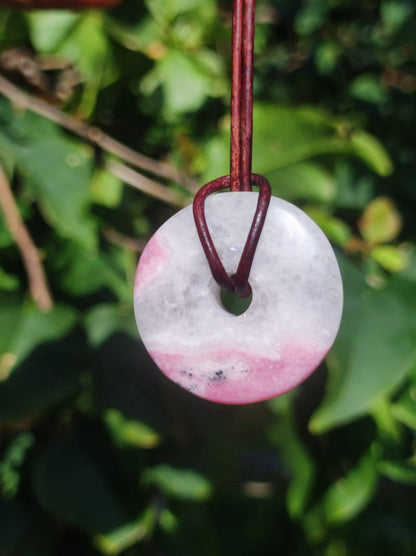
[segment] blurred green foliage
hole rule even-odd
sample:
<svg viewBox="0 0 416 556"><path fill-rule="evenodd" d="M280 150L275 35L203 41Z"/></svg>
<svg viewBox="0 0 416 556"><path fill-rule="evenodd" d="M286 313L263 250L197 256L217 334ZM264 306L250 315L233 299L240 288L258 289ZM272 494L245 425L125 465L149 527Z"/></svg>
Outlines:
<svg viewBox="0 0 416 556"><path fill-rule="evenodd" d="M59 125L0 97L0 160L12 184L19 210L40 252L55 301L53 311L42 313L29 298L27 278L20 254L0 210L0 550L2 556L123 554L176 555L322 554L327 556L415 554L416 454L416 207L414 130L416 123L416 4L411 0L259 0L256 37L254 170L270 178L274 194L300 205L323 229L337 249L345 287L345 308L340 333L324 365L297 390L266 403L243 407L219 406L190 396L162 377L146 354L135 331L131 295L139 246L176 209L130 188L108 170L113 157L62 129ZM0 9L0 55L19 49L40 66L48 82L41 89L25 71L6 71L6 77L35 97L40 96L67 113L100 128L133 149L166 162L203 183L227 172L229 152L230 1L220 0L127 0L110 12L20 11ZM56 95L61 76L59 68L49 71L41 64L57 60L71 65L80 77L65 98ZM162 183L171 191L185 191L169 178Z"/></svg>

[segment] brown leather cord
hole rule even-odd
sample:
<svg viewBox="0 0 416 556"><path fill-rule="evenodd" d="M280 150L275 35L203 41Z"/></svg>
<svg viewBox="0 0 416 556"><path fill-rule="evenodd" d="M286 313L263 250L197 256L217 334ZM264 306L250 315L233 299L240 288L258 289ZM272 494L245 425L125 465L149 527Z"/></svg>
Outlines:
<svg viewBox="0 0 416 556"><path fill-rule="evenodd" d="M233 22L232 71L231 116L231 191L251 191L252 144L253 114L253 64L255 17L255 0L234 0Z"/></svg>
<svg viewBox="0 0 416 556"><path fill-rule="evenodd" d="M213 276L220 287L229 292L233 292L244 298L251 294L249 277L255 253L267 213L271 195L270 186L266 178L252 173L253 88L253 63L255 16L255 0L234 0L233 23L233 49L231 111L231 142L230 175L218 178L202 187L196 195L193 205L194 218L198 234ZM259 196L255 214L236 273L232 276L228 275L218 255L206 222L205 213L205 200L207 196L219 190L228 189L232 191L251 191L253 184L259 187Z"/></svg>
<svg viewBox="0 0 416 556"><path fill-rule="evenodd" d="M208 195L217 191L230 188L231 182L231 176L220 177L201 188L195 198L193 205L193 212L198 234L213 276L220 287L229 292L233 292L243 299L251 294L251 288L248 281L255 253L267 213L271 195L271 189L268 181L262 176L252 173L250 182L259 187L259 195L255 214L236 273L232 276L228 275L219 257L208 228L205 216L205 201Z"/></svg>

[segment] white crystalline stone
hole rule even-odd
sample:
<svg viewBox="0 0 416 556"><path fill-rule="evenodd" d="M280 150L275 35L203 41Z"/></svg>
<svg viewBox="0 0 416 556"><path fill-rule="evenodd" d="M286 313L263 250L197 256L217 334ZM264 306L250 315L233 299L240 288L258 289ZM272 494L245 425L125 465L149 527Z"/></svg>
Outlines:
<svg viewBox="0 0 416 556"><path fill-rule="evenodd" d="M191 205L172 217L153 235L140 259L135 282L134 301L136 320L143 343L158 366L169 378L196 395L214 401L234 404L255 402L279 395L293 388L310 375L323 359L334 341L340 322L343 298L341 277L334 253L327 239L318 226L302 211L288 202L272 197L250 275L250 283L253 293L250 307L240 316L231 315L220 303L220 289L213 279L195 227ZM210 196L206 201L206 217L211 234L224 267L230 275L235 273L253 219L258 197L257 192L229 192Z"/></svg>

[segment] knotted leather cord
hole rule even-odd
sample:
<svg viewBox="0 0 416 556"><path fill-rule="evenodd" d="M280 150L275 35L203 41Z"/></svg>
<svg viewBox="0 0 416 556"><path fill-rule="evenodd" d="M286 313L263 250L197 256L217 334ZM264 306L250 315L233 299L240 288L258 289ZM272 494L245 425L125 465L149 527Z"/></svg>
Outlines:
<svg viewBox="0 0 416 556"><path fill-rule="evenodd" d="M231 107L231 142L230 175L219 178L203 186L196 195L193 205L194 218L198 234L213 276L220 287L229 292L233 292L243 299L251 294L249 277L255 253L267 213L271 195L270 185L263 176L251 173L252 163L253 96L253 72L255 13L255 0L234 0L233 15L232 82ZM259 186L259 197L253 221L236 273L232 277L228 275L218 255L206 222L205 213L205 201L207 196L214 192L225 189L233 191L252 191L252 184Z"/></svg>

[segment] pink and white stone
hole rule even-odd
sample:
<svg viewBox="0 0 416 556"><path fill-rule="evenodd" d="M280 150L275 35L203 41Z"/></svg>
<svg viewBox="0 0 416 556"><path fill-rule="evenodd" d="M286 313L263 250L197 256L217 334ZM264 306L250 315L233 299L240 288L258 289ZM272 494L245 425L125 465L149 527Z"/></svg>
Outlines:
<svg viewBox="0 0 416 556"><path fill-rule="evenodd" d="M250 282L253 292L252 301L246 312L239 316L232 315L221 305L219 288L213 279L196 231L191 206L186 207L171 218L154 234L143 252L137 270L134 293L135 316L142 340L152 358L166 376L194 394L212 401L231 404L241 404L259 401L279 395L295 387L313 372L328 352L335 338L340 322L343 299L341 276L332 248L320 228L302 211L288 202L272 197L250 275ZM206 218L217 250L227 272L235 273L251 225L257 202L258 192L228 192L210 196L206 201Z"/></svg>

